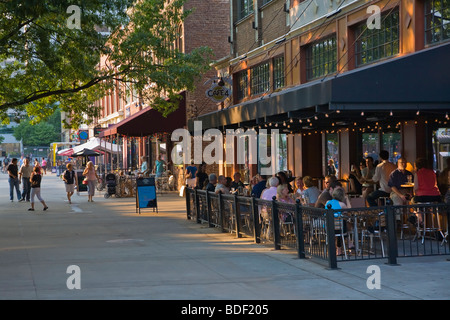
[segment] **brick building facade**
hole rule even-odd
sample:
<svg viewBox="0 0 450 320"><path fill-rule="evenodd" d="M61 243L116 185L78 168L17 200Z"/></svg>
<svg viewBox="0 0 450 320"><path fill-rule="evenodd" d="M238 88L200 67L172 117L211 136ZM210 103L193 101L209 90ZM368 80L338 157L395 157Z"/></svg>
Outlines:
<svg viewBox="0 0 450 320"><path fill-rule="evenodd" d="M290 170L296 176L311 175L317 177L325 175L328 159L333 158L339 165L338 177L345 179L349 175L351 166L357 164L361 158L371 153L377 155L382 148L390 149L393 162L402 154L412 164L417 157L425 157L431 161L436 161L432 145L433 134L439 126L448 126L449 92L442 81L446 75L438 69L448 68L449 60L444 58L450 46L450 25L443 15L449 8L445 0L401 0L394 2L388 0L374 1L344 0L232 0L231 5L230 57L221 60L216 65L219 74L230 74L233 79L233 97L224 102L226 108L209 115L199 117L205 128L280 129L285 147L281 166L274 170ZM236 165L220 168L222 173L231 176L236 171L249 171L251 176L259 172L260 164ZM368 139L376 139L376 145L368 147ZM379 27L368 22L376 18L380 23ZM428 79L419 83L418 78ZM426 85L430 80L435 85Z"/></svg>
<svg viewBox="0 0 450 320"><path fill-rule="evenodd" d="M186 0L183 10L192 10L192 12L186 19L179 29L180 37L175 45L183 52L187 53L200 46L206 46L212 49L214 55L213 59L229 55L228 37L230 28L229 11L229 0L213 0L209 1L193 0ZM116 164L113 168L138 169L141 163L141 156L146 156L151 167L161 150L161 143L165 144L164 161L171 163L170 154L171 145L170 132L163 132L150 136L133 137L124 135L100 134L106 139L113 140L123 145L123 153L110 161ZM111 92L95 104L100 107L101 113L100 117L93 122L90 128L92 136L95 127L106 129L119 126L121 122L151 107L143 104L137 91L131 88L128 95L119 95L119 92L124 92L125 88L117 82L116 90ZM186 108L186 120L213 111L217 110L218 106L205 96L205 91L211 84L204 83L216 76L216 70L212 67L196 84L196 90L192 92L184 92L183 97L183 104L180 108ZM184 167L170 165L168 169L172 170L178 181L178 185L184 184ZM207 168L212 172L216 168ZM105 162L110 163L109 158Z"/></svg>

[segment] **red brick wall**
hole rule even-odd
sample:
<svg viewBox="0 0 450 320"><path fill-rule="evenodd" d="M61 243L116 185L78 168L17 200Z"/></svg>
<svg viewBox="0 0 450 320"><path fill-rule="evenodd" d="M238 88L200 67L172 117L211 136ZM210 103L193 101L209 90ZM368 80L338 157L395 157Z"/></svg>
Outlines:
<svg viewBox="0 0 450 320"><path fill-rule="evenodd" d="M261 12L260 26L262 35L261 37L264 43L265 44L284 35L289 31L289 28L286 24L288 14L284 10L284 0L273 0L265 6Z"/></svg>
<svg viewBox="0 0 450 320"><path fill-rule="evenodd" d="M188 0L185 5L186 10L193 9L192 13L185 20L183 33L185 53L188 53L195 48L202 46L207 46L211 48L214 54L213 59L217 60L229 55L230 51L230 45L228 42L228 37L230 33L230 9L229 0L212 0L208 1L202 0ZM205 92L211 85L211 81L204 86L204 83L218 74L217 73L213 67L210 72L202 76L196 85L196 90L193 92L188 92L186 96L187 116L189 118L214 111L218 110L218 105L205 96Z"/></svg>

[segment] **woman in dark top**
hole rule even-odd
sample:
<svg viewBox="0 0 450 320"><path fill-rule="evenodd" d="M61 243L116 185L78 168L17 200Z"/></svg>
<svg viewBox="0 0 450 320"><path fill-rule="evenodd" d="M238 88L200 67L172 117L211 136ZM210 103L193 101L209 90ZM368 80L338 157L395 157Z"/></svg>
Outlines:
<svg viewBox="0 0 450 320"><path fill-rule="evenodd" d="M41 170L39 166L35 166L32 173L31 174L30 178L31 186L31 208L28 209L28 211L34 211L34 197L36 196L44 206L43 210L45 211L49 208L48 207L45 202L42 198L40 194L40 189L42 177L41 172Z"/></svg>

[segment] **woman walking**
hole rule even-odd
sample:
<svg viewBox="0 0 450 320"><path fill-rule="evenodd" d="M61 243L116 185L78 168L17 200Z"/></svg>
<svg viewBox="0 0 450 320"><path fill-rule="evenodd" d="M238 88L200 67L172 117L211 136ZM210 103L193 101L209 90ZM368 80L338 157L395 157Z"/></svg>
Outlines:
<svg viewBox="0 0 450 320"><path fill-rule="evenodd" d="M41 171L40 167L34 167L33 172L32 172L30 177L31 187L31 208L28 209L28 211L34 211L34 197L36 196L44 206L43 210L45 211L49 208L48 207L45 202L42 198L40 192L41 181L42 179Z"/></svg>
<svg viewBox="0 0 450 320"><path fill-rule="evenodd" d="M77 176L75 172L71 163L68 163L66 166L67 170L63 173L63 178L62 178L65 183L65 185L68 201L70 205L71 203L71 196L74 194L75 186L78 185L78 181Z"/></svg>
<svg viewBox="0 0 450 320"><path fill-rule="evenodd" d="M99 178L96 172L92 161L90 161L86 164L86 168L83 172L83 176L86 176L85 180L87 180L88 192L88 202L93 202L93 197L95 193L95 185Z"/></svg>

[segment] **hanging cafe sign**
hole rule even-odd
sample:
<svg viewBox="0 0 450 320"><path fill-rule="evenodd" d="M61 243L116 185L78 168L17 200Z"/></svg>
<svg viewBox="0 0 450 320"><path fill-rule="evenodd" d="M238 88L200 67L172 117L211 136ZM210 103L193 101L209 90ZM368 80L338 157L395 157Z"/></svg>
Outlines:
<svg viewBox="0 0 450 320"><path fill-rule="evenodd" d="M223 101L231 96L231 90L230 88L226 86L226 82L230 83L230 80L227 78L222 78L224 77L217 78L211 79L213 82L210 88L205 92L206 96L214 102L218 103L223 102ZM210 81L209 79L205 84ZM217 82L214 80L218 80Z"/></svg>

